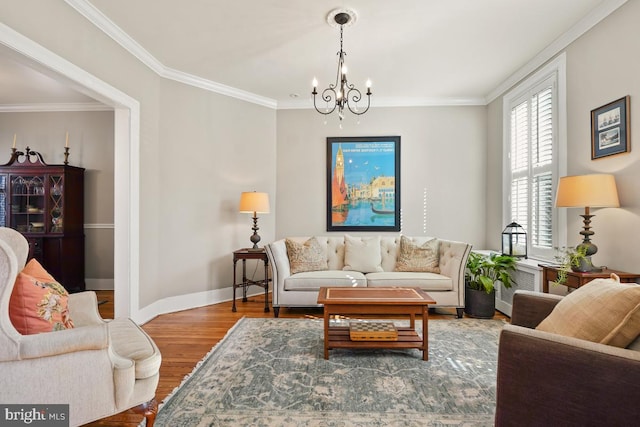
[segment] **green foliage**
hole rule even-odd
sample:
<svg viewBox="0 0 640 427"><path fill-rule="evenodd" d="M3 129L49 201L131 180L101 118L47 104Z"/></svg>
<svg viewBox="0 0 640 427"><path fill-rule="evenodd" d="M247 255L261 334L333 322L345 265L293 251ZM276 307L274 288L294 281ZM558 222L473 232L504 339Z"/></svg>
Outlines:
<svg viewBox="0 0 640 427"><path fill-rule="evenodd" d="M513 280L511 275L515 270L517 258L511 256L493 253L488 256L485 256L477 253L471 252L466 265L465 280L469 287L476 290L483 290L487 293L491 293L494 289L494 285L496 281L500 281L505 288L510 288L514 285L517 285Z"/></svg>
<svg viewBox="0 0 640 427"><path fill-rule="evenodd" d="M557 277L555 283L562 286L567 280L567 273L572 270L572 268L580 266L582 261L586 257L587 247L585 246L579 245L575 248L566 248L558 249L561 253L555 256L556 261L558 261L559 265Z"/></svg>

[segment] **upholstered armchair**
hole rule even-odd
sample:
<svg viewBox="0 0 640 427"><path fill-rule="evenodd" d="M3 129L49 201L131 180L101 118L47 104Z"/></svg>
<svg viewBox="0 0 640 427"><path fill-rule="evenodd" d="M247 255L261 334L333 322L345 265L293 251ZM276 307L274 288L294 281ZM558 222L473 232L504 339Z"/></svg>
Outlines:
<svg viewBox="0 0 640 427"><path fill-rule="evenodd" d="M12 323L9 313L10 299L16 278L24 266L28 256L28 243L22 235L12 229L0 227L0 376L2 384L0 388L0 401L4 404L69 404L70 425L76 426L115 414L134 407L146 417L148 426L153 424L157 408L155 393L158 382L161 357L158 349L149 336L130 319L103 320L99 314L95 292L84 292L69 295L68 303L70 316L75 326L70 329L21 336Z"/></svg>
<svg viewBox="0 0 640 427"><path fill-rule="evenodd" d="M640 351L635 350L638 340L626 349L534 329L553 311L562 297L519 290L514 293L511 324L505 326L501 334L499 345L495 426L623 426L638 425L640 418Z"/></svg>

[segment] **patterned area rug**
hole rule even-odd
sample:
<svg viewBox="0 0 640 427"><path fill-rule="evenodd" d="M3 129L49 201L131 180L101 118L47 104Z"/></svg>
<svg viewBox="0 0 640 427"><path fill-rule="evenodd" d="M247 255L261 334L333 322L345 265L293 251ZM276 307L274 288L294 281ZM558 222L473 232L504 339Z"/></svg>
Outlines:
<svg viewBox="0 0 640 427"><path fill-rule="evenodd" d="M498 335L505 322L498 320L458 319L430 321L429 326L429 361L423 361L419 350L330 350L330 360L323 359L323 329L321 320L307 319L258 319L242 318L198 365L161 407L155 425L176 427L217 426L493 426Z"/></svg>

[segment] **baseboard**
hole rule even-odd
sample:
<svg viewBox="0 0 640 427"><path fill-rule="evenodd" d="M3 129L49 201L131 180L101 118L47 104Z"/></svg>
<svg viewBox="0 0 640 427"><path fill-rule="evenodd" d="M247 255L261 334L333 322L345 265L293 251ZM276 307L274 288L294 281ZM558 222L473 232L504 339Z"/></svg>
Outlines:
<svg viewBox="0 0 640 427"><path fill-rule="evenodd" d="M85 278L85 286L86 290L95 290L93 291L102 290L114 290L114 278L108 279L99 279Z"/></svg>
<svg viewBox="0 0 640 427"><path fill-rule="evenodd" d="M165 298L157 301L137 311L137 315L131 318L138 324L143 324L160 315L209 305L233 300L233 287L226 287L228 288L219 289L196 293ZM254 296L263 295L264 291L256 287L256 292L247 291L247 296ZM237 290L236 299L236 304L242 300L241 290Z"/></svg>

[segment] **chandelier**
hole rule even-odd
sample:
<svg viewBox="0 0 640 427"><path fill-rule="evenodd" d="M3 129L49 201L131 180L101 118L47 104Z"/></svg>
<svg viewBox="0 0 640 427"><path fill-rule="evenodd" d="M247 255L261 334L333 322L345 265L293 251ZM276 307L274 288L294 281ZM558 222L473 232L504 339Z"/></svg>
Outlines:
<svg viewBox="0 0 640 427"><path fill-rule="evenodd" d="M317 112L324 115L328 115L332 113L337 109L340 121L344 118L344 111L345 107L354 114L361 115L367 112L370 106L371 86L371 81L367 79L366 86L367 103L365 110L359 110L357 103L362 100L362 94L360 90L356 88L354 84L350 84L347 79L347 67L345 64L345 59L346 53L343 49L343 27L354 23L356 15L352 10L337 9L330 12L327 19L330 25L334 26L333 20L340 28L340 49L338 53L338 68L335 83L323 90L321 95L322 101L326 102L326 107L319 109L316 100L318 82L314 77L313 82L313 91L312 91L314 106Z"/></svg>

